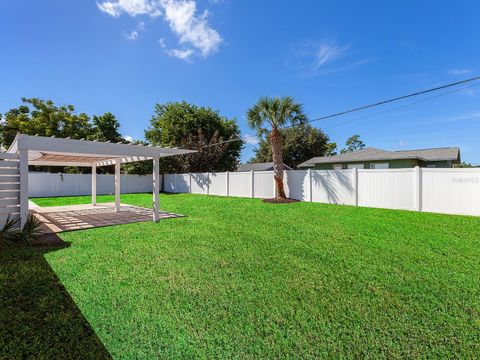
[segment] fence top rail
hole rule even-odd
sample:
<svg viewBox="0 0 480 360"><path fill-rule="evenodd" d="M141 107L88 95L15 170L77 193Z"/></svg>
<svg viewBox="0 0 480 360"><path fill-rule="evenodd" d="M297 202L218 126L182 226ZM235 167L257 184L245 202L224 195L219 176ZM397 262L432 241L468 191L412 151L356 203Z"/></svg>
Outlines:
<svg viewBox="0 0 480 360"><path fill-rule="evenodd" d="M416 171L415 170L415 168L401 168L397 169L358 169L358 172L369 173L378 173L383 172L388 173L403 172L407 172L407 173Z"/></svg>
<svg viewBox="0 0 480 360"><path fill-rule="evenodd" d="M421 170L424 172L476 172L480 173L480 168L422 168Z"/></svg>

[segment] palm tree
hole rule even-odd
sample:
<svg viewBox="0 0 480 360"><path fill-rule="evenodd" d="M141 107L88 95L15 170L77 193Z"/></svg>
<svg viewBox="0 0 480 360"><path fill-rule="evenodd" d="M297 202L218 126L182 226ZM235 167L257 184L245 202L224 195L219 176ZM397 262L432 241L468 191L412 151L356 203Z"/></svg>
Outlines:
<svg viewBox="0 0 480 360"><path fill-rule="evenodd" d="M282 140L280 128L289 125L294 125L304 123L306 118L303 112L302 105L296 102L293 97L287 96L282 98L276 97L273 98L265 97L260 98L256 104L247 111L247 118L249 127L258 131L259 137L268 134L272 150L272 155L274 166L274 176L276 187L276 199L286 199L283 183L283 174L284 170L283 165Z"/></svg>

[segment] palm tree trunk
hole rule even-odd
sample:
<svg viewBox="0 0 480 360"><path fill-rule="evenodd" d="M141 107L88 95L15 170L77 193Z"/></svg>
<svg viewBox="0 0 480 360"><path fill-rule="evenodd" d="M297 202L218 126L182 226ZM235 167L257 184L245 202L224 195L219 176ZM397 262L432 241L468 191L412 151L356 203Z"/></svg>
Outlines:
<svg viewBox="0 0 480 360"><path fill-rule="evenodd" d="M276 198L285 199L286 197L284 189L283 180L284 167L283 166L282 141L280 132L277 128L273 128L270 134L270 141L272 149L272 153L274 172L274 176L276 191Z"/></svg>

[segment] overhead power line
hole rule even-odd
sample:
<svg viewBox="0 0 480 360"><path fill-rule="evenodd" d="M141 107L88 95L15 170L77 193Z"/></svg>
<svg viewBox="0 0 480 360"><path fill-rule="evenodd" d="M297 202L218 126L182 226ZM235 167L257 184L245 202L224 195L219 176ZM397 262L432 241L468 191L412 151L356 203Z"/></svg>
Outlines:
<svg viewBox="0 0 480 360"><path fill-rule="evenodd" d="M450 83L424 90L415 92L381 101L335 113L328 115L315 118L307 121L306 123L311 123L317 121L325 120L372 108L394 102L438 91L463 84L480 80L480 76L474 77L455 82ZM392 109L385 110L385 111L349 121L341 124L344 124L385 113L391 111L396 110L422 102L463 90L472 86L468 86L463 88L441 94ZM209 147L243 140L245 137L240 138L235 138L216 143L203 146L204 147ZM282 128L284 129L299 125L293 125Z"/></svg>
<svg viewBox="0 0 480 360"><path fill-rule="evenodd" d="M400 110L417 104L430 101L438 98L444 96L459 92L475 86L480 86L480 82L475 84L473 84L461 88L446 92L422 99L399 106L381 111L376 113L367 115L339 123L325 126L322 128L329 128L343 125L351 123L373 117L381 115L387 113Z"/></svg>

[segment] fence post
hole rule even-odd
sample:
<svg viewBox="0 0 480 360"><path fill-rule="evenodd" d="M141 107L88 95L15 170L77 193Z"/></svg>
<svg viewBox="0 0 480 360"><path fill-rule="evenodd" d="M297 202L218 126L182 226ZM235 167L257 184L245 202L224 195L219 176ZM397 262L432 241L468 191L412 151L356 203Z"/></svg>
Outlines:
<svg viewBox="0 0 480 360"><path fill-rule="evenodd" d="M309 193L309 201L312 202L313 202L313 190L312 177L312 173L311 169L308 169L307 171L308 175Z"/></svg>
<svg viewBox="0 0 480 360"><path fill-rule="evenodd" d="M353 170L353 181L354 199L354 205L357 206L358 206L358 170L359 169L355 168Z"/></svg>
<svg viewBox="0 0 480 360"><path fill-rule="evenodd" d="M207 195L211 194L210 193L210 174L211 173L207 172Z"/></svg>
<svg viewBox="0 0 480 360"><path fill-rule="evenodd" d="M192 193L192 175L193 174L189 173L189 193Z"/></svg>
<svg viewBox="0 0 480 360"><path fill-rule="evenodd" d="M228 198L229 194L229 171L227 171L226 174L226 195Z"/></svg>
<svg viewBox="0 0 480 360"><path fill-rule="evenodd" d="M414 169L414 192L413 190L414 198L414 210L417 211L421 211L421 206L422 189L421 182L422 184L421 173L421 168L417 165Z"/></svg>
<svg viewBox="0 0 480 360"><path fill-rule="evenodd" d="M254 198L254 172L255 171L251 170L251 198Z"/></svg>

